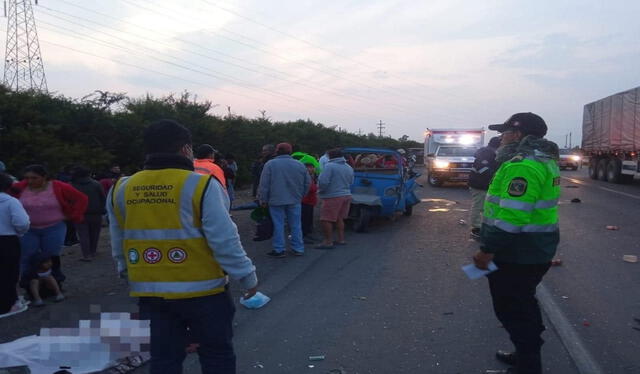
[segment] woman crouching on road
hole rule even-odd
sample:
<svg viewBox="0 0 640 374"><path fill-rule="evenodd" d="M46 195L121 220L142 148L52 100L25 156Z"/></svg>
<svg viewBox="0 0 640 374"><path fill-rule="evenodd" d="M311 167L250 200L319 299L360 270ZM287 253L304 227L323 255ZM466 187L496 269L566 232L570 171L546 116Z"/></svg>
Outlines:
<svg viewBox="0 0 640 374"><path fill-rule="evenodd" d="M26 167L23 176L24 180L13 185L13 195L19 199L29 216L31 223L30 229L20 240L22 249L21 260L21 272L27 271L31 257L40 252L50 257L52 261L52 274L59 283L66 279L61 271L60 256L64 242L66 231L65 219L77 223L82 222L85 211L87 209L88 199L86 195L64 182L49 179L49 174L43 165L31 165Z"/></svg>

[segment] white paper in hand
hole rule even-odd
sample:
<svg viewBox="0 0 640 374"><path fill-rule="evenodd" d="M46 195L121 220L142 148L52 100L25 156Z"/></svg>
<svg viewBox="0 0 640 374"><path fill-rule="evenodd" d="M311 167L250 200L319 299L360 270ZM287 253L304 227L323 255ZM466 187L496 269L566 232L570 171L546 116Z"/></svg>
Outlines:
<svg viewBox="0 0 640 374"><path fill-rule="evenodd" d="M239 303L249 309L257 309L262 307L268 303L271 299L267 296L260 292L257 292L255 295L248 299L243 299L245 298L241 297Z"/></svg>
<svg viewBox="0 0 640 374"><path fill-rule="evenodd" d="M462 269L465 273L469 279L474 280L478 279L498 269L494 262L492 260L488 265L488 270L483 270L476 267L475 264L469 264L462 267Z"/></svg>

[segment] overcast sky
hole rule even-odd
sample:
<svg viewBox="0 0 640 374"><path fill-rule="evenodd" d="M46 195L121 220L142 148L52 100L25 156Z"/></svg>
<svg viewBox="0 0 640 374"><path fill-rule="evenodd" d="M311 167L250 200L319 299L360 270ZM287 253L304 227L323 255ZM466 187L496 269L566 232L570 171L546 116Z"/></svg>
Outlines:
<svg viewBox="0 0 640 374"><path fill-rule="evenodd" d="M353 0L237 0L148 0L83 1L79 0L41 0L35 10L49 90L79 98L97 89L126 93L132 96L174 94L187 90L218 105L213 113L223 115L230 105L232 113L257 118L263 109L272 120L310 119L330 126L334 124L353 132L373 133L379 120L385 122L385 135L422 140L425 128L478 128L506 120L511 113L530 110L541 115L550 127L549 138L564 146L566 133L573 132L574 146L580 139L583 104L640 85L640 1L557 0L553 1L461 0ZM7 26L4 18L0 30L3 44Z"/></svg>

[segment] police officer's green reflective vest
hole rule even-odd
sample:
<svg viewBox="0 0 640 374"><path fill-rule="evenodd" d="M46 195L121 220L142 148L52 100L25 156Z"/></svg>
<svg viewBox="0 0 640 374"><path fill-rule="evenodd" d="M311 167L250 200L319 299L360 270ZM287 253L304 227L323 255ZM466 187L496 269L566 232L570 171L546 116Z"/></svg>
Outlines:
<svg viewBox="0 0 640 374"><path fill-rule="evenodd" d="M516 156L511 160L502 164L490 184L485 200L482 233L483 251L495 254L495 261L528 264L549 262L554 255L559 241L558 212L558 202L560 194L560 174L556 161L545 157L532 157Z"/></svg>

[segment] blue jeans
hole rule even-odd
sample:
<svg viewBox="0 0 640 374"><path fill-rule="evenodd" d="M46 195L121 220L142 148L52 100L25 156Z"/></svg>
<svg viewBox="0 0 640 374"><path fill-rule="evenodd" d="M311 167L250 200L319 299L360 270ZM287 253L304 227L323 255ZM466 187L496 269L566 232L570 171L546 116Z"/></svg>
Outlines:
<svg viewBox="0 0 640 374"><path fill-rule="evenodd" d="M150 374L161 374L165 373L178 374L182 373L182 366L186 355L185 349L188 344L195 343L200 345L197 350L202 374L236 374L236 359L232 342L235 307L228 290L216 295L174 300L151 297L143 297L139 298L140 318L150 320L150 347L151 353Z"/></svg>
<svg viewBox="0 0 640 374"><path fill-rule="evenodd" d="M40 229L36 228L30 228L26 234L20 238L21 251L21 273L29 269L31 257L37 253L41 252L52 257L56 256L60 256L66 235L67 228L65 222L59 222L58 224L45 228Z"/></svg>
<svg viewBox="0 0 640 374"><path fill-rule="evenodd" d="M269 208L274 227L273 232L272 244L273 248L276 252L283 252L286 246L285 239L285 232L284 228L285 224L285 217L288 222L291 234L291 246L294 251L300 252L304 252L304 248L301 221L301 203L296 204L277 206L270 206Z"/></svg>

